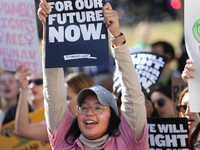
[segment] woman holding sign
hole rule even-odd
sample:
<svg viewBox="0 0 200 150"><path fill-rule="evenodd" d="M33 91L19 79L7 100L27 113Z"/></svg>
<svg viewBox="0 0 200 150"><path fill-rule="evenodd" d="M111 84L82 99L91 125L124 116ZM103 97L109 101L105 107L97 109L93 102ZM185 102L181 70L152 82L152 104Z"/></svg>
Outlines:
<svg viewBox="0 0 200 150"><path fill-rule="evenodd" d="M197 126L200 121L198 114L195 112L191 112L189 106L189 90L187 86L182 92L179 99L179 103L177 107L177 111L178 110L181 117L186 117L188 121L188 125L190 132L194 129L193 128ZM181 75L183 80L188 84L188 79L194 78L194 74L191 72L196 70L195 69L192 65L192 60L188 59L185 66L184 70Z"/></svg>
<svg viewBox="0 0 200 150"><path fill-rule="evenodd" d="M47 10L50 8L46 1L47 0L41 0L40 7L38 11L38 15L43 24L43 64L45 107L45 113L49 137L51 143L52 149L60 150L63 149L91 149L95 150L100 149L115 149L124 150L128 149L137 150L149 150L148 139L148 133L146 119L146 112L144 95L141 91L141 87L129 53L128 47L124 37L119 30L119 24L117 12L112 10L111 4L105 4L103 8L104 20L112 38L112 47L111 47L116 64L122 83L122 105L121 109L122 115L120 120L118 116L117 104L112 94L104 88L100 86L94 86L90 88L84 89L80 92L77 98L77 110L78 114L75 120L73 118L67 106L66 97L67 92L62 83L64 83L64 76L62 68L57 68L45 69L45 63L46 21L47 14L51 13Z"/></svg>

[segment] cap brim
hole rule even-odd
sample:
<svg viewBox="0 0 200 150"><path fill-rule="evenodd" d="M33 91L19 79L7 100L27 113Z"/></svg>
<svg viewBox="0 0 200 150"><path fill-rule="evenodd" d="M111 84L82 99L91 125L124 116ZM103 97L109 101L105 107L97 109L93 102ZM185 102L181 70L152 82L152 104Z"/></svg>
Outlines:
<svg viewBox="0 0 200 150"><path fill-rule="evenodd" d="M77 99L77 105L80 106L80 105L87 95L88 96L90 94L95 94L96 96L96 94L93 90L86 88L88 89L84 89L78 94Z"/></svg>

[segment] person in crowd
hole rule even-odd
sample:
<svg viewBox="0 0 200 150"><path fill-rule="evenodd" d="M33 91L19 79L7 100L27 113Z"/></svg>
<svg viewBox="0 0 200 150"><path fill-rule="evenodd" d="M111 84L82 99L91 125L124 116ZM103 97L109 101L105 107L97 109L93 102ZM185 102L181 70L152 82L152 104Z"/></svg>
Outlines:
<svg viewBox="0 0 200 150"><path fill-rule="evenodd" d="M166 63L161 75L160 76L159 80L158 81L157 85L166 85L171 86L171 77L174 76L180 76L181 74L177 69L175 64L177 63L176 59L175 58L175 54L173 46L170 43L162 41L157 41L159 42L156 42L152 44L152 48L151 52L166 56L168 59L167 63Z"/></svg>
<svg viewBox="0 0 200 150"><path fill-rule="evenodd" d="M16 134L25 138L33 140L40 140L44 141L48 140L48 136L46 128L46 121L44 120L39 123L33 124L29 123L28 114L28 103L26 99L27 95L23 93L21 93L19 103L17 109L16 117L15 122L15 126ZM87 88L93 86L94 84L92 80L89 75L86 74L81 72L76 72L78 73L71 73L66 76L65 81L65 88L66 86L68 92L67 95L67 101L69 109L74 118L75 118L77 114L76 111L75 106L77 105L76 102L76 98L78 94L83 88ZM28 80L30 75L29 71L25 69L21 68L19 68L15 75L16 78L19 83L21 90L22 91L19 92L28 90ZM26 96L22 98L21 96Z"/></svg>
<svg viewBox="0 0 200 150"><path fill-rule="evenodd" d="M75 108L75 106L77 106L76 100L77 98L78 93L83 89L86 88L90 88L88 87L94 86L94 83L91 77L85 73L81 72L75 72L77 73L72 73L68 74L65 78L65 86L67 90L67 97L68 107L70 111L74 118L76 118L77 112Z"/></svg>
<svg viewBox="0 0 200 150"><path fill-rule="evenodd" d="M44 121L41 121L41 122L37 124L33 124L29 122L29 112L37 110L44 107L43 85L43 77L42 73L29 73L29 70L23 67L24 66L19 66L17 70L15 76L20 88L20 94L18 104L16 107L15 120L15 130L16 134L25 138L33 140L48 140L46 125Z"/></svg>
<svg viewBox="0 0 200 150"><path fill-rule="evenodd" d="M179 113L179 117L182 117L187 118L188 122L188 127L190 132L191 132L193 128L197 126L197 125L200 121L198 114L195 112L190 112L189 103L189 94L188 90L189 90L187 86L181 93L180 95L179 102L178 107L177 105L177 110Z"/></svg>
<svg viewBox="0 0 200 150"><path fill-rule="evenodd" d="M64 82L63 72L63 68L57 68L45 69L45 63L46 21L47 14L50 14L49 10L49 6L45 0L41 0L40 7L38 11L38 16L43 24L43 53L42 57L43 63L44 82L45 110L45 115L47 123L48 132L52 148L55 149L118 149L141 149L145 150L149 149L148 140L148 135L146 119L146 111L144 101L144 96L141 90L140 84L130 56L127 44L124 37L120 32L117 12L113 10L109 3L105 4L103 8L104 21L112 38L112 51L115 59L122 83L122 106L121 110L122 114L121 121L118 115L117 105L114 98L110 92L101 86L94 86L90 88L83 89L77 96L77 110L78 114L75 121L67 106L66 97L67 91L60 83Z"/></svg>
<svg viewBox="0 0 200 150"><path fill-rule="evenodd" d="M150 94L150 97L151 101L159 115L159 117L164 118L169 118L174 117L174 108L172 99L171 94L171 87L169 86L158 86L160 87L156 87Z"/></svg>
<svg viewBox="0 0 200 150"><path fill-rule="evenodd" d="M189 131L191 132L193 129L193 128L197 126L200 121L198 114L195 112L190 112L189 103L189 94L188 90L189 90L187 86L182 92L179 99L179 103L177 107L177 111L179 112L180 117L184 117L187 118L188 122ZM192 72L193 71L195 71L195 69L192 65L192 60L188 59L184 68L184 70L181 75L183 80L188 84L188 79L194 78L194 76Z"/></svg>
<svg viewBox="0 0 200 150"><path fill-rule="evenodd" d="M2 123L4 119L6 114L10 108L17 104L18 97L19 93L19 88L16 81L14 77L14 73L12 72L4 71L0 76L0 120Z"/></svg>
<svg viewBox="0 0 200 150"><path fill-rule="evenodd" d="M28 108L27 112L32 112L33 111L38 109L44 107L44 103L43 88L43 78L42 74L37 73L33 73L28 77L28 81L26 82L29 82L28 88L27 93L28 91L28 98L26 98L25 102L27 102ZM14 105L16 106L11 107L9 111L7 113L3 122L3 124L7 123L13 120L15 120L15 118L17 107L18 104ZM20 111L22 111L26 112L24 109ZM20 91L20 95L22 92L23 91ZM20 103L22 102L17 102ZM27 114L28 116L28 113Z"/></svg>

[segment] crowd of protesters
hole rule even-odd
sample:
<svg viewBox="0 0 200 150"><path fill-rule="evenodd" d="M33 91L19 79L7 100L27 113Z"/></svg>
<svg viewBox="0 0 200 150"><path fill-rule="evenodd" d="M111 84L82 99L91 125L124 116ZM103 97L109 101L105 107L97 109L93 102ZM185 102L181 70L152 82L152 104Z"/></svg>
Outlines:
<svg viewBox="0 0 200 150"><path fill-rule="evenodd" d="M168 60L158 81L153 90L148 97L144 97L135 69L130 56L130 50L127 45L124 35L120 31L120 29L117 12L112 9L111 5L108 3L103 6L104 21L112 39L117 40L111 44L111 51L115 62L102 72L111 73L111 77L106 76L104 79L109 85L102 81L99 86L94 82L91 74L87 71L83 72L84 68L79 68L78 71L69 71L73 69L59 68L46 69L43 62L43 74L34 74L29 72L29 70L21 66L14 72L4 71L0 76L0 123L1 127L5 125L11 121L15 120L15 132L20 136L32 140L50 141L53 149L72 149L84 147L84 149L103 149L107 148L118 149L138 149L145 150L149 147L148 142L147 117L151 117L170 118L175 117L175 112L174 107L176 107L180 117L188 118L189 137L188 144L190 149L200 148L200 119L198 113L190 112L189 103L189 87L185 88L180 95L178 106L174 106L172 98L172 77L182 77L183 81L188 85L188 79L195 78L193 74L195 70L190 59L185 62L185 67L181 70L173 67L171 68L172 61L176 61L179 66L179 59L175 58L175 51L172 45L164 41L158 41L148 46L148 51L166 56ZM43 25L43 35L46 34L46 17L50 14L49 10L49 6L45 0L41 0L40 7L38 10L38 17ZM29 123L29 113L44 107L46 119L36 124ZM42 41L43 49L42 59L45 60L45 55L46 37L44 36ZM101 74L102 70L96 66L96 70L95 74ZM121 36L124 37L119 40L116 39ZM140 47L140 51L146 51Z"/></svg>

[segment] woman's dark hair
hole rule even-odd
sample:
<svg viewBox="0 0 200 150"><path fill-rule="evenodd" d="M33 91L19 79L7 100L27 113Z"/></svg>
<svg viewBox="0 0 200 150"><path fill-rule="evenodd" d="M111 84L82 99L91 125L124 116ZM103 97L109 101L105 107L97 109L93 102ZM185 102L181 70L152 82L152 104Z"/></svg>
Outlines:
<svg viewBox="0 0 200 150"><path fill-rule="evenodd" d="M190 150L194 150L193 144L197 139L198 133L199 135L200 127L200 122L190 134L188 141L189 148Z"/></svg>
<svg viewBox="0 0 200 150"><path fill-rule="evenodd" d="M152 48L153 47L157 45L161 45L163 47L164 53L165 54L170 54L171 55L169 59L170 60L172 60L175 56L174 48L173 47L170 43L162 41L158 41L158 42L152 44Z"/></svg>
<svg viewBox="0 0 200 150"><path fill-rule="evenodd" d="M158 86L150 93L150 97L153 92L158 92L162 93L169 98L172 99L171 92L171 87L166 85L160 85L162 86Z"/></svg>
<svg viewBox="0 0 200 150"><path fill-rule="evenodd" d="M104 133L107 134L108 132L109 136L113 136L116 137L120 135L120 133L119 128L118 128L121 121L118 115L117 115L112 107L110 107L111 113L110 121L107 131ZM79 130L78 124L77 117L72 124L69 130L65 136L65 139L64 139L67 144L72 145L79 136L81 133L80 128Z"/></svg>
<svg viewBox="0 0 200 150"><path fill-rule="evenodd" d="M185 95L185 94L189 92L188 87L184 88L184 89L181 93L179 99L179 104L183 103L182 102L182 100Z"/></svg>

